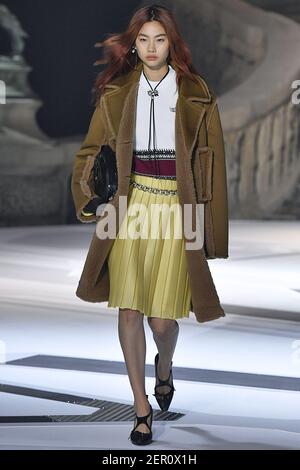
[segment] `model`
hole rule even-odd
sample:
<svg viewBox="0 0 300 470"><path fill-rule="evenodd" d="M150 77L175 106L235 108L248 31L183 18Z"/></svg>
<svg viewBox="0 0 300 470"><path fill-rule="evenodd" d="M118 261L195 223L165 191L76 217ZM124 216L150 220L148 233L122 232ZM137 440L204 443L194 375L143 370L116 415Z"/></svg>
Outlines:
<svg viewBox="0 0 300 470"><path fill-rule="evenodd" d="M72 192L78 219L84 223L104 221L104 212L99 216L96 210L99 203L93 189L92 170L95 156L103 144L109 144L116 154L118 174L118 189L110 205L118 210L121 196L127 196L126 216L117 219L117 232L115 237L99 238L95 230L76 293L79 298L91 302L108 302L108 307L119 307L118 331L134 399L135 423L129 438L133 444L144 445L152 441L153 410L145 390L145 362L146 350L144 319L146 314L158 351L154 360L156 381L154 395L161 409L168 410L174 394L172 362L179 331L178 319L188 317L192 310L198 322L210 321L224 316L206 259L228 258L228 217L226 171L223 136L215 94L192 65L190 51L181 36L171 11L159 5L150 5L135 11L124 34L112 36L102 43L107 58L97 63L106 63L107 67L98 76L95 83L96 106L87 135L75 159L72 180ZM186 205L191 207L192 221L192 238L185 233L183 213ZM132 219L138 210L138 221L132 237ZM199 207L202 211L201 228L195 221L199 215ZM169 236L163 229L166 223L170 227ZM164 206L165 212L152 210Z"/></svg>

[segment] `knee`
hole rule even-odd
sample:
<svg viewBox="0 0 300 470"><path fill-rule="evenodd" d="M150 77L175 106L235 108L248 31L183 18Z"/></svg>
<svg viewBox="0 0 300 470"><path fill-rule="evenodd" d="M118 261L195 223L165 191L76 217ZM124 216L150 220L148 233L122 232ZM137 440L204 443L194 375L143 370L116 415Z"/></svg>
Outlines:
<svg viewBox="0 0 300 470"><path fill-rule="evenodd" d="M143 315L140 311L136 310L119 308L119 322L123 322L133 324L138 324L143 322Z"/></svg>
<svg viewBox="0 0 300 470"><path fill-rule="evenodd" d="M170 334L177 330L179 326L177 321L175 320L167 319L163 319L152 317L148 317L148 323L153 333L154 334L160 337L166 337Z"/></svg>

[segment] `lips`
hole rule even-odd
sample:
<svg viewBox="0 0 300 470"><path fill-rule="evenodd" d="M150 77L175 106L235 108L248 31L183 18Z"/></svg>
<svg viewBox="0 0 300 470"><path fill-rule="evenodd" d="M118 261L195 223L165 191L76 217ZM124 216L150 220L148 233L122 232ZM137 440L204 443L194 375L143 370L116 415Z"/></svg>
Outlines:
<svg viewBox="0 0 300 470"><path fill-rule="evenodd" d="M147 59L155 59L158 57L156 56L147 56Z"/></svg>

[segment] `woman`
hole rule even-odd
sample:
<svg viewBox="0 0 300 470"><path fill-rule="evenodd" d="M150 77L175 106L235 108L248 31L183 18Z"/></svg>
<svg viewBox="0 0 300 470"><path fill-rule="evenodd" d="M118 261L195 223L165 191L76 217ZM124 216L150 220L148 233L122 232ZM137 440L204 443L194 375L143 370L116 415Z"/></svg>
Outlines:
<svg viewBox="0 0 300 470"><path fill-rule="evenodd" d="M72 179L72 191L78 219L85 223L94 221L103 222L105 215L96 213L99 202L93 189L92 170L95 156L105 142L116 152L118 175L118 190L111 204L115 209L119 208L121 196L128 197L127 216L120 219L117 212L117 233L115 238L101 239L96 232L93 237L76 294L81 299L92 302L108 301L108 307L119 307L118 332L134 397L135 425L129 437L134 444L143 445L152 442L152 427L153 411L145 391L145 362L146 348L143 319L146 314L158 351L154 362L156 379L155 396L162 411L169 408L174 392L172 362L179 331L178 318L188 317L193 310L199 323L225 316L205 258L228 258L228 223L226 173L223 136L215 96L191 64L190 51L181 37L172 13L164 7L152 5L140 9L134 14L125 33L105 41L106 60L97 63L108 62L108 68L98 76L95 84L96 106L87 135L75 160ZM154 205L165 208L192 206L192 238L183 233L183 213L168 211L164 222L149 209ZM145 208L138 220L144 237L127 236L128 221L136 208ZM196 221L199 208L202 212L202 244L198 244L200 231ZM164 223L170 223L169 239L163 229ZM186 244L187 239L198 242L192 247ZM174 237L174 229L180 232L180 237Z"/></svg>

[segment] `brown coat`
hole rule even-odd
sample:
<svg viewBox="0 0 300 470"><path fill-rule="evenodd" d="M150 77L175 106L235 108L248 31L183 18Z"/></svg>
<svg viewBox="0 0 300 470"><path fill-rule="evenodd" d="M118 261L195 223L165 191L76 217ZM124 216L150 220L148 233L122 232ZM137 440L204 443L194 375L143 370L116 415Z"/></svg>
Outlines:
<svg viewBox="0 0 300 470"><path fill-rule="evenodd" d="M191 288L192 300L191 309L200 323L216 319L225 315L220 303L206 259L228 258L228 206L226 168L223 135L215 94L209 88L202 77L197 76L197 84L185 75L180 82L176 107L175 129L176 171L179 202L183 210L183 204L190 204L194 215L196 210L196 204L204 204L204 244L201 249L194 250L186 249L186 256ZM138 84L143 65L139 62L137 69L116 78L107 85L99 104L94 111L87 134L75 158L71 186L77 217L80 221L85 223L97 221L106 216L105 211L99 216L83 216L81 211L88 202L96 196L93 189L91 173L95 156L103 143L109 144L116 153L118 176L118 189L111 203L117 210L119 203L119 195L128 196L134 140L134 127ZM95 228L76 293L82 300L90 302L101 302L108 301L109 291L109 278L107 257L114 238L98 239ZM116 209L117 232L123 218ZM193 231L196 228L193 216Z"/></svg>

